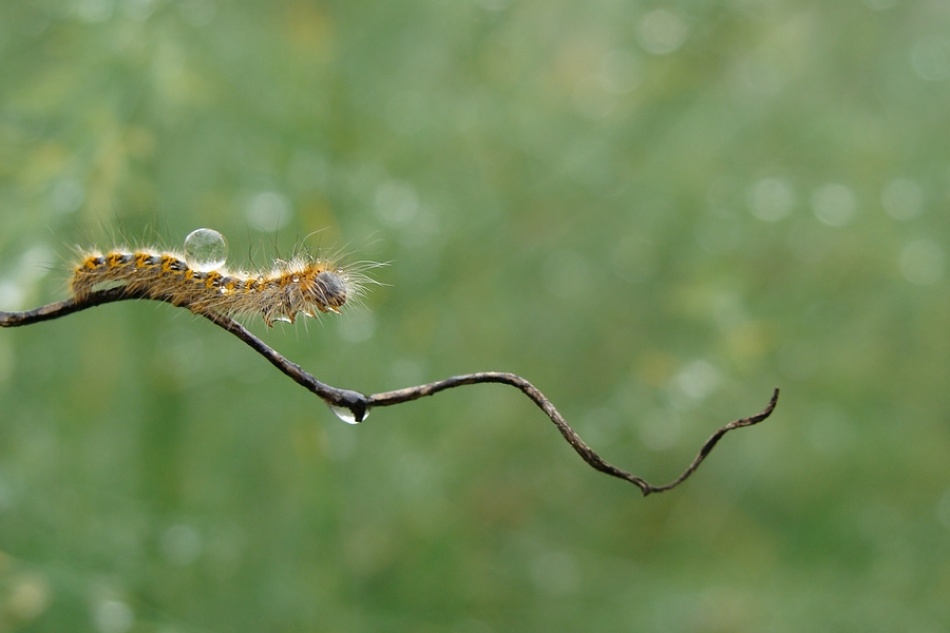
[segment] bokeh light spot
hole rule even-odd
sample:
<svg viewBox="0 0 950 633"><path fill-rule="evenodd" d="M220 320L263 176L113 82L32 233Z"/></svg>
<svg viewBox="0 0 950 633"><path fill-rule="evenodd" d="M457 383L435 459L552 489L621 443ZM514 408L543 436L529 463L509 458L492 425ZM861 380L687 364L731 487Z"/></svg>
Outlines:
<svg viewBox="0 0 950 633"><path fill-rule="evenodd" d="M639 41L644 50L655 55L663 55L673 53L682 46L688 35L688 26L679 14L671 10L660 8L647 13L640 21L637 27L637 33Z"/></svg>
<svg viewBox="0 0 950 633"><path fill-rule="evenodd" d="M74 11L76 16L81 20L88 23L94 23L103 22L109 19L114 12L115 4L112 0L79 0L74 3Z"/></svg>
<svg viewBox="0 0 950 633"><path fill-rule="evenodd" d="M177 7L180 14L184 20L193 26L207 26L213 21L217 13L217 6L214 0L183 0L177 3Z"/></svg>
<svg viewBox="0 0 950 633"><path fill-rule="evenodd" d="M848 225L854 218L857 210L855 195L849 187L839 183L829 183L816 190L812 197L812 206L815 216L823 223L830 226L838 227Z"/></svg>
<svg viewBox="0 0 950 633"><path fill-rule="evenodd" d="M376 213L380 220L394 228L403 227L411 224L417 216L419 211L419 200L415 190L411 185L401 182L389 180L384 182L377 187L375 194L375 207Z"/></svg>
<svg viewBox="0 0 950 633"><path fill-rule="evenodd" d="M899 257L899 268L902 275L906 280L916 285L930 285L938 282L943 277L945 262L944 251L938 243L930 239L924 238L912 242L903 248Z"/></svg>
<svg viewBox="0 0 950 633"><path fill-rule="evenodd" d="M751 212L756 218L768 222L776 222L788 216L791 212L795 203L794 194L790 186L783 180L779 178L766 178L755 183L748 191L747 199Z"/></svg>
<svg viewBox="0 0 950 633"><path fill-rule="evenodd" d="M719 371L707 361L698 359L689 362L683 366L673 379L673 386L677 393L691 400L702 400L712 394L719 386L721 382Z"/></svg>
<svg viewBox="0 0 950 633"><path fill-rule="evenodd" d="M929 81L941 81L950 79L950 39L936 36L920 37L913 45L910 56L912 69L920 78Z"/></svg>
<svg viewBox="0 0 950 633"><path fill-rule="evenodd" d="M679 441L682 431L682 423L678 418L666 411L656 411L643 415L638 425L638 435L643 444L651 450L659 452L671 448Z"/></svg>
<svg viewBox="0 0 950 633"><path fill-rule="evenodd" d="M287 226L293 217L293 212L290 201L281 193L274 191L264 191L253 195L248 199L245 208L245 214L248 224L256 230L264 232L274 232Z"/></svg>
<svg viewBox="0 0 950 633"><path fill-rule="evenodd" d="M110 599L101 601L97 606L94 613L95 627L101 633L124 633L132 628L134 621L134 615L131 609L125 602L114 599Z"/></svg>
<svg viewBox="0 0 950 633"><path fill-rule="evenodd" d="M191 526L183 524L177 524L167 529L162 535L160 544L162 553L165 559L173 565L184 566L191 564L197 559L201 552L203 545L201 537L197 530Z"/></svg>
<svg viewBox="0 0 950 633"><path fill-rule="evenodd" d="M25 621L31 620L42 614L50 604L51 594L49 583L41 576L30 573L20 575L6 581L4 601L6 603L4 611L16 620Z"/></svg>
<svg viewBox="0 0 950 633"><path fill-rule="evenodd" d="M370 339L374 336L376 329L376 320L372 313L365 310L350 313L345 320L341 322L340 336L346 341L350 343L359 343Z"/></svg>
<svg viewBox="0 0 950 633"><path fill-rule="evenodd" d="M546 288L555 296L568 302L572 305L579 306L586 304L591 298L591 284L593 272L589 263L584 257L573 251L559 251L548 256L543 263L542 278Z"/></svg>
<svg viewBox="0 0 950 633"><path fill-rule="evenodd" d="M914 219L920 215L923 204L923 194L919 185L910 179L898 178L889 182L882 191L881 200L883 206L888 215L895 219L903 221Z"/></svg>
<svg viewBox="0 0 950 633"><path fill-rule="evenodd" d="M62 178L52 187L50 204L55 211L61 214L68 214L77 211L82 205L86 196L85 188L79 180L72 178Z"/></svg>
<svg viewBox="0 0 950 633"><path fill-rule="evenodd" d="M579 584L577 565L572 557L568 554L556 552L546 552L537 557L532 566L532 575L536 585L542 593L552 596L564 596L575 592Z"/></svg>
<svg viewBox="0 0 950 633"><path fill-rule="evenodd" d="M627 50L618 49L608 53L602 61L599 78L601 83L606 90L615 94L626 94L631 92L640 84L642 76L641 64L637 57Z"/></svg>

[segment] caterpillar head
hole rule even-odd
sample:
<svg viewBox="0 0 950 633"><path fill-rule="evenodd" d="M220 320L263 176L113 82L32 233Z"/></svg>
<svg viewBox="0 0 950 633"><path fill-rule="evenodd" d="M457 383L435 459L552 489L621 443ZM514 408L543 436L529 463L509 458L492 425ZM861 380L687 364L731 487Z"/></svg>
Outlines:
<svg viewBox="0 0 950 633"><path fill-rule="evenodd" d="M341 307L347 302L347 284L342 269L320 271L315 277L311 292L311 302L322 312L339 312Z"/></svg>

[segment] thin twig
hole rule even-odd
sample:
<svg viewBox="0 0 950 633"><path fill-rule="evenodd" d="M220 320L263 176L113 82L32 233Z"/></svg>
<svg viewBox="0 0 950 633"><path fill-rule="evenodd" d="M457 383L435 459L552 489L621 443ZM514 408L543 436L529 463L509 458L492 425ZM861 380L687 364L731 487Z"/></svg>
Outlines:
<svg viewBox="0 0 950 633"><path fill-rule="evenodd" d="M732 430L757 424L770 416L777 403L779 390L775 389L767 406L758 414L731 422L719 428L706 440L693 460L679 476L665 485L652 485L642 478L607 462L584 442L545 395L527 380L515 374L503 372L484 372L453 376L439 381L398 390L367 395L352 390L336 388L318 380L312 375L273 349L235 320L217 313L195 312L236 336L285 374L333 407L348 410L354 422L363 422L370 409L395 405L429 396L451 388L480 383L499 383L517 388L536 404L548 417L564 438L588 465L599 471L635 484L644 495L671 490L685 481L701 464L724 435ZM117 301L136 299L150 299L173 303L169 299L131 292L125 286L93 292L81 301L69 299L21 312L0 312L0 327L17 327L54 319L89 308Z"/></svg>

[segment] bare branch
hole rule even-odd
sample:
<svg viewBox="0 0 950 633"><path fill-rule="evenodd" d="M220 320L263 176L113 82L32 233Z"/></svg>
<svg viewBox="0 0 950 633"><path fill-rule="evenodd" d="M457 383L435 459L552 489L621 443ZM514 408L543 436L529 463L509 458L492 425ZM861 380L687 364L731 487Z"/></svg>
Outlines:
<svg viewBox="0 0 950 633"><path fill-rule="evenodd" d="M777 403L779 390L775 389L767 406L757 414L731 422L719 428L708 438L687 468L674 480L664 485L652 485L642 478L607 462L584 442L545 395L527 380L515 374L503 372L484 372L453 376L439 381L398 390L367 395L352 390L336 388L320 381L269 346L239 323L228 317L214 312L194 312L236 336L296 382L325 401L329 406L348 410L355 422L363 422L371 408L385 407L412 401L460 386L483 383L496 383L511 386L521 391L545 413L564 438L588 465L601 472L629 482L638 487L644 495L671 490L685 481L701 464L724 435L733 430L757 424L770 416ZM125 286L93 292L81 301L71 299L20 312L0 312L0 327L16 327L59 318L89 308L117 301L136 299L151 299L174 304L170 299L150 296L140 292L130 292Z"/></svg>

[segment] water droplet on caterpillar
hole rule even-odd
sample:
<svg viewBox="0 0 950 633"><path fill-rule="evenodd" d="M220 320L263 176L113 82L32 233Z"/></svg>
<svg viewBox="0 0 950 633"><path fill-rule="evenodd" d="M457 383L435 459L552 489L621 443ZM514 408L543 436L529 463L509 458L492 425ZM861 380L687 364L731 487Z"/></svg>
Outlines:
<svg viewBox="0 0 950 633"><path fill-rule="evenodd" d="M346 407L340 407L332 405L328 405L335 415L347 424L354 425L358 424L363 421L368 417L369 413L367 410L364 414L361 419L357 419L353 411Z"/></svg>
<svg viewBox="0 0 950 633"><path fill-rule="evenodd" d="M207 272L219 269L226 263L228 252L228 246L225 237L216 230L205 228L200 228L189 233L184 242L185 257L188 266L197 271Z"/></svg>

